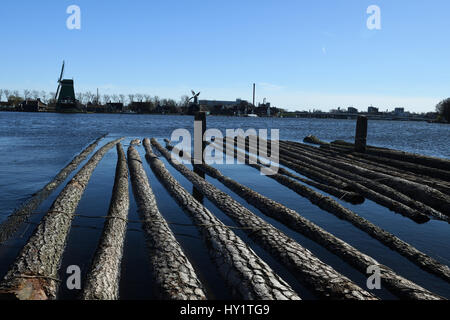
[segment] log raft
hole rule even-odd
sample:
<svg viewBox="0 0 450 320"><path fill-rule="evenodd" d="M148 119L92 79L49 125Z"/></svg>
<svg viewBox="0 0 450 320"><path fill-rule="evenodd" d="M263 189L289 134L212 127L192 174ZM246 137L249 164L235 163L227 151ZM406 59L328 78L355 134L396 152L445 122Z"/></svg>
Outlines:
<svg viewBox="0 0 450 320"><path fill-rule="evenodd" d="M66 186L57 197L49 210L45 215L7 273L0 285L0 296L7 296L22 300L44 300L55 299L59 285L58 271L61 261L67 238L75 211L93 172L104 155L123 139L118 139L108 143L98 150Z"/></svg>
<svg viewBox="0 0 450 320"><path fill-rule="evenodd" d="M50 182L37 192L29 199L13 212L5 221L0 224L0 244L8 240L30 216L39 206L42 202L46 200L55 189L67 178L69 174L77 168L97 146L100 141L107 135L105 134L97 139L71 160L71 162L60 171Z"/></svg>
<svg viewBox="0 0 450 320"><path fill-rule="evenodd" d="M192 218L202 234L209 249L210 256L217 266L220 273L232 290L236 298L274 300L299 300L300 298L286 282L282 279L243 241L228 227L226 226L179 184L165 167L163 163L153 152L148 139L144 139L144 146L146 150L146 158L156 176L183 210Z"/></svg>
<svg viewBox="0 0 450 320"><path fill-rule="evenodd" d="M158 298L166 300L205 300L206 296L202 285L196 274L195 270L183 251L166 221L159 211L156 200L149 183L138 152L132 145L128 149L127 154L133 191L138 207L138 211L143 222L142 227L145 233L150 262L153 270L153 274L157 287L155 290Z"/></svg>
<svg viewBox="0 0 450 320"><path fill-rule="evenodd" d="M346 208L331 198L321 194L309 188L286 176L279 174L275 174L267 176L290 188L299 194L307 198L312 203L324 210L340 218L350 222L353 225L371 236L417 265L424 270L433 274L450 283L450 268L427 255L406 242L355 213L351 210ZM259 165L249 164L247 155L242 151L235 149L235 158L241 151L241 158L246 159L245 163L250 166L259 170Z"/></svg>
<svg viewBox="0 0 450 320"><path fill-rule="evenodd" d="M186 177L198 190L247 232L252 239L263 247L273 256L286 266L300 282L312 289L319 296L326 299L377 300L377 298L320 260L309 251L295 241L273 226L257 216L228 195L200 177L183 165L172 159L171 154L154 139L151 142L173 167Z"/></svg>
<svg viewBox="0 0 450 320"><path fill-rule="evenodd" d="M120 268L123 252L123 247L125 238L129 205L128 172L125 154L120 143L116 145L118 157L116 168L115 178L111 201L101 238L99 243L91 266L88 272L82 295L82 300L117 300L119 297L119 290Z"/></svg>
<svg viewBox="0 0 450 320"><path fill-rule="evenodd" d="M312 153L345 161L368 168L372 170L377 171L427 185L444 193L450 194L450 173L445 171L426 167L427 170L421 168L422 166L379 157L373 156L352 151L348 152L343 152L339 150L319 148L290 141L282 141L284 142L300 148L302 148ZM429 170L433 170L433 174L428 174Z"/></svg>
<svg viewBox="0 0 450 320"><path fill-rule="evenodd" d="M371 257L361 252L347 243L331 234L307 219L303 217L297 212L271 199L264 196L224 175L217 169L206 164L202 164L197 166L210 176L218 180L227 187L266 215L279 221L293 230L298 232L318 243L347 262L365 275L368 267L373 266L378 266L381 271L381 281L392 293L402 299L437 300L442 300L444 298L431 292L407 279L397 274L390 268L381 264ZM179 155L179 150L168 145L165 147ZM253 165L257 169L261 170L263 166Z"/></svg>
<svg viewBox="0 0 450 320"><path fill-rule="evenodd" d="M310 162L315 162L319 166L346 178L361 182L372 189L389 196L393 197L394 199L431 215L435 215L429 208L439 211L441 214L450 215L450 197L437 190L422 184L388 174L374 171L354 164L314 154L301 149L292 147L285 143L281 142L282 149L281 153L293 158L296 157L299 161ZM415 198L419 201L410 201Z"/></svg>
<svg viewBox="0 0 450 320"><path fill-rule="evenodd" d="M401 299L440 300L444 298L399 275L389 268L303 217L297 212L233 180L207 164L196 164L193 172L172 158L170 153L154 140L143 139L147 161L158 179L183 210L191 217L204 239L211 257L235 298L253 299L297 300L301 297L231 230L238 227L289 270L294 277L319 297L327 299L378 300L376 297L320 260L298 243L204 179L205 173L216 179L265 215L279 221L291 229L304 235L338 256L364 275L370 266L379 266L383 286ZM76 209L94 170L108 150L116 144L118 157L112 197L102 234L80 297L84 299L119 299L120 268L129 206L128 169L146 241L156 285L154 289L160 299L205 300L207 295L194 269L159 210L137 150L141 140L132 140L128 152L128 163L120 143L120 138L104 145L86 163L60 193L35 230L0 283L0 297L28 300L56 299L60 281L58 275L63 253ZM426 222L429 216L448 221L450 180L447 165L450 161L370 146L355 151L353 145L341 142L327 143L315 137L308 137L305 141L320 145L320 148L291 141L280 141L280 163L308 178L305 178L280 166L278 173L268 176L306 198L322 209L351 223L430 273L450 283L450 268L433 259L395 236L364 219L331 198L312 189L308 186L357 204L367 198L405 215L419 222ZM99 144L100 137L80 153L48 184L11 215L0 227L0 244L8 239L33 212ZM189 180L200 195L207 198L234 221L239 227L226 226L179 184L153 152L151 144L158 149L171 165ZM245 159L246 164L261 171L267 164L249 163L249 158L259 153L245 140L245 151L231 138L235 158ZM226 140L211 143L216 148L226 146ZM178 152L166 139L168 149Z"/></svg>

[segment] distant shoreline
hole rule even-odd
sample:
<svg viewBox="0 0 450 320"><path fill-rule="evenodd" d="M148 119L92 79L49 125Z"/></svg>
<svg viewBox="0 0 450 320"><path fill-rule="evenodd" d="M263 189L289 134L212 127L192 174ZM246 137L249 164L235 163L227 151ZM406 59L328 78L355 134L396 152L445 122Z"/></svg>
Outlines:
<svg viewBox="0 0 450 320"><path fill-rule="evenodd" d="M344 120L354 120L358 117L355 115L350 116L342 115L337 115L326 113L315 114L313 113L306 116L297 116L294 114L288 114L280 116L271 117L263 116L254 117L228 115L212 114L208 114L208 116L219 117L242 118L259 118L264 119L268 118L307 119L321 119ZM100 113L92 112L78 112L74 113L52 112L33 112L9 110L0 110L0 112L11 113L30 113L53 114L72 114L107 115L150 115L173 116L193 116L193 115L178 113L146 113L114 112L104 112ZM369 120L384 121L425 122L436 124L450 124L450 123L431 119L417 118L397 118L385 117L377 115L361 114L368 117Z"/></svg>

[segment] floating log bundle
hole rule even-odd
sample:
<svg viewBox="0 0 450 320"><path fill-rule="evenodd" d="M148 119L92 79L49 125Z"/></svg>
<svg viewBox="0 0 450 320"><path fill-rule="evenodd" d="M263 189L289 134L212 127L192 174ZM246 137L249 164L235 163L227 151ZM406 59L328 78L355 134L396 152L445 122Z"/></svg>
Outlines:
<svg viewBox="0 0 450 320"><path fill-rule="evenodd" d="M361 273L366 274L367 268L371 266L378 266L381 271L381 279L383 283L389 290L400 298L409 299L432 300L442 300L443 298L404 278L396 273L388 267L381 264L371 257L361 252L347 243L331 234L300 215L301 214L271 199L264 196L224 175L217 169L206 164L202 164L198 167L211 177L218 180L249 203L257 208L266 215L279 221L294 230L317 242L340 257L351 265L358 269ZM179 153L179 151L167 145L168 149L172 149L175 153ZM251 165L260 170L261 166L257 165Z"/></svg>
<svg viewBox="0 0 450 320"><path fill-rule="evenodd" d="M97 146L100 141L107 135L105 134L97 139L87 147L79 154L73 158L73 160L56 175L51 182L50 182L37 192L28 200L12 213L5 221L0 224L0 244L8 240L39 206L68 176L71 172L77 168Z"/></svg>
<svg viewBox="0 0 450 320"><path fill-rule="evenodd" d="M268 176L281 184L289 188L308 199L314 204L326 211L340 218L348 221L361 230L365 232L388 247L396 251L423 269L438 276L444 280L450 283L450 268L434 259L397 237L360 216L354 212L346 208L331 198L323 195L287 177L280 174ZM245 163L254 168L260 170L260 165L250 164L248 160L248 155L241 150L235 149L235 158L240 152L242 158L246 159Z"/></svg>
<svg viewBox="0 0 450 320"><path fill-rule="evenodd" d="M339 273L330 266L324 263L315 256L308 250L299 245L296 241L290 238L282 232L263 220L225 193L218 189L183 165L173 160L170 153L164 148L154 139L152 139L152 145L156 147L172 166L185 176L188 180L192 182L199 191L232 219L249 234L249 236L264 248L272 255L286 266L295 275L298 280L311 288L316 294L322 298L372 300L376 299L373 295L358 286L349 279Z"/></svg>
<svg viewBox="0 0 450 320"><path fill-rule="evenodd" d="M152 151L149 141L145 138L144 145L146 152L146 157L149 162L154 173L184 211L190 215L202 233L207 244L212 259L218 267L219 271L233 291L236 297L245 299L286 300L296 300L301 299L285 281L280 278L263 260L228 227L219 220L206 208L200 203L178 183Z"/></svg>
<svg viewBox="0 0 450 320"><path fill-rule="evenodd" d="M58 195L51 207L35 230L33 234L19 254L14 263L0 284L0 295L9 295L21 300L40 300L55 299L59 283L58 272L74 213L91 177L94 170L107 151L123 139L118 139L108 143L99 149Z"/></svg>

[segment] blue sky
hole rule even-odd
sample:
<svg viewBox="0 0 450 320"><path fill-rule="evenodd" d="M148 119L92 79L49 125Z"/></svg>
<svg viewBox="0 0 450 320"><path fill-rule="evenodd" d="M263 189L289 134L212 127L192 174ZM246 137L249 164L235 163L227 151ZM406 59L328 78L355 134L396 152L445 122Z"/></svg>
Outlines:
<svg viewBox="0 0 450 320"><path fill-rule="evenodd" d="M66 60L66 78L74 78L76 91L100 89L100 93L142 93L177 99L192 89L201 91L202 99L233 100L237 98L251 100L253 81L257 84L257 102L266 98L274 105L294 110L318 108L325 110L332 108L354 106L363 110L372 104L382 110L404 107L412 111L432 111L439 100L450 96L450 20L448 16L450 4L448 0L412 1L350 0L280 1L264 0L193 1L169 0L162 1L120 0L111 1L97 0L46 1L2 0L0 11L0 88L23 90L27 88L54 92L62 60ZM66 10L69 5L78 5L81 9L81 30L69 30L66 26L67 15ZM365 24L369 16L365 11L369 5L378 5L381 9L381 30L369 30Z"/></svg>

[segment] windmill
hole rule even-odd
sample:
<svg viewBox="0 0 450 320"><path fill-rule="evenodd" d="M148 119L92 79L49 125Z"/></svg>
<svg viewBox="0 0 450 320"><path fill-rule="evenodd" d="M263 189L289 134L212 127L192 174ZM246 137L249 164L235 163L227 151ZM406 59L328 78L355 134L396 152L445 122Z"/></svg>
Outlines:
<svg viewBox="0 0 450 320"><path fill-rule="evenodd" d="M64 60L63 62L59 79L57 80L58 84L58 87L55 95L55 99L57 102L56 106L59 111L64 112L78 112L77 107L77 102L75 98L74 85L73 79L63 79L65 66Z"/></svg>
<svg viewBox="0 0 450 320"><path fill-rule="evenodd" d="M188 114L193 115L196 113L194 112L200 111L200 108L198 104L198 97L200 94L200 92L196 93L195 91L191 90L192 96L188 101L189 102L193 99L193 103L189 103L188 111Z"/></svg>
<svg viewBox="0 0 450 320"><path fill-rule="evenodd" d="M194 102L194 104L197 105L198 103L198 97L200 94L200 92L196 93L194 92L196 91L191 90L192 95L193 95L189 100L190 102L193 98Z"/></svg>

